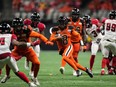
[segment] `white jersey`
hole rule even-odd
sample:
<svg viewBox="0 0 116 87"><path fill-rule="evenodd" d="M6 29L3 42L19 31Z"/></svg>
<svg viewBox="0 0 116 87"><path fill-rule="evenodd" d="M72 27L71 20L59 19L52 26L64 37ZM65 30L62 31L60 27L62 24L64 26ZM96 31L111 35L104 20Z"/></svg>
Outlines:
<svg viewBox="0 0 116 87"><path fill-rule="evenodd" d="M94 41L98 41L98 38L100 41L103 37L104 36L100 33L96 31L98 27L94 24L93 23L91 28L86 28L86 33L87 31L88 37L89 35L93 42Z"/></svg>
<svg viewBox="0 0 116 87"><path fill-rule="evenodd" d="M0 34L0 54L7 53L11 53L10 49L9 49L11 42L12 38L12 34Z"/></svg>
<svg viewBox="0 0 116 87"><path fill-rule="evenodd" d="M104 39L106 40L107 39L111 41L116 42L116 20L115 19L111 20L113 19L107 19L105 22L105 34Z"/></svg>
<svg viewBox="0 0 116 87"><path fill-rule="evenodd" d="M11 41L12 41L12 39L16 39L16 36L12 34L0 34L0 55L2 55L0 56L0 69L2 69L7 64L13 70L13 72L15 72L15 73L19 71L18 66L17 66L16 60L13 58L9 56L9 54L4 55L5 53L11 53L11 51L10 51L9 47L10 47ZM3 56L5 58L1 59L2 57L1 56ZM3 55L4 55L4 56ZM8 56L7 55L8 55Z"/></svg>

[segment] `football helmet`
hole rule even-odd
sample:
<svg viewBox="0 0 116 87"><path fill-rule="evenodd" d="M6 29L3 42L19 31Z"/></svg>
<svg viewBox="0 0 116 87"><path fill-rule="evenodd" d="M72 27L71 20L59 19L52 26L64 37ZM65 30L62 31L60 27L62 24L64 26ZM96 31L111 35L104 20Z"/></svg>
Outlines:
<svg viewBox="0 0 116 87"><path fill-rule="evenodd" d="M40 14L36 12L34 12L33 14L32 12L31 19L34 23L35 22L40 22Z"/></svg>
<svg viewBox="0 0 116 87"><path fill-rule="evenodd" d="M66 17L62 16L60 16L58 20L59 25L57 25L61 28L59 29L65 29L68 23L68 21Z"/></svg>
<svg viewBox="0 0 116 87"><path fill-rule="evenodd" d="M110 11L109 15L109 19L115 19L116 17L116 11L115 10L111 10L113 11Z"/></svg>
<svg viewBox="0 0 116 87"><path fill-rule="evenodd" d="M23 19L21 18L14 18L12 22L12 26L14 27L18 27L19 26L23 27L24 23L23 25Z"/></svg>
<svg viewBox="0 0 116 87"><path fill-rule="evenodd" d="M90 23L91 19L92 18L88 15L84 15L83 19L86 23Z"/></svg>
<svg viewBox="0 0 116 87"><path fill-rule="evenodd" d="M21 18L14 18L12 22L12 25L14 29L15 34L16 33L20 33L23 28L24 24L23 23L23 19Z"/></svg>
<svg viewBox="0 0 116 87"><path fill-rule="evenodd" d="M72 20L74 22L76 22L78 19L80 15L80 13L79 9L75 8L73 8L71 12Z"/></svg>
<svg viewBox="0 0 116 87"><path fill-rule="evenodd" d="M7 23L4 23L0 24L0 33L3 34L11 33L11 28L9 24Z"/></svg>

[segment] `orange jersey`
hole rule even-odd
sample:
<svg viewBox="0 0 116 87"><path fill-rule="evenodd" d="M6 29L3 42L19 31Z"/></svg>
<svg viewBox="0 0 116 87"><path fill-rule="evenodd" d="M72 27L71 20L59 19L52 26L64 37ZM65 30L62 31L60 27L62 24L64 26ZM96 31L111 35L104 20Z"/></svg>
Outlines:
<svg viewBox="0 0 116 87"><path fill-rule="evenodd" d="M81 34L77 37L72 36L71 39L71 41L75 43L76 42L81 42L79 41L83 38L81 37L82 31L82 23L80 22L80 18L77 22L73 22L71 18L70 17L70 21L68 25L69 26L73 26L75 31L77 31L77 33Z"/></svg>
<svg viewBox="0 0 116 87"><path fill-rule="evenodd" d="M20 41L26 42L30 42L30 38L32 37L39 38L43 41L45 42L49 40L44 36L43 35L32 30L31 27L27 26L27 28L25 25L25 29L24 29L19 32L15 32L14 30L14 32L17 36L17 40ZM22 50L23 48L20 48L16 46L15 48L20 49ZM27 46L27 48L28 48L28 47ZM24 49L25 49L26 48L24 48Z"/></svg>
<svg viewBox="0 0 116 87"><path fill-rule="evenodd" d="M55 33L51 34L50 39L50 41L56 41L57 44L59 49L64 49L68 46L72 44L71 42L71 38L72 36L75 37L79 37L79 33L78 33L74 30L70 31L68 28L67 26L67 28L61 31L57 34L58 33ZM57 39L57 37L58 35L62 36L62 39Z"/></svg>
<svg viewBox="0 0 116 87"><path fill-rule="evenodd" d="M70 23L69 21L68 26L74 26L75 30L79 33L82 34L82 24L79 18L78 21L74 22L73 23L72 18L70 18Z"/></svg>

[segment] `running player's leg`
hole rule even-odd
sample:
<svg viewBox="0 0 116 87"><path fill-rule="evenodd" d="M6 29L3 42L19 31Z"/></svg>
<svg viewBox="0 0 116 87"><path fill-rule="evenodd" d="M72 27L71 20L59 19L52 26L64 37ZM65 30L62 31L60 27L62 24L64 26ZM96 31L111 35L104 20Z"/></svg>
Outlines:
<svg viewBox="0 0 116 87"><path fill-rule="evenodd" d="M6 69L6 75L2 78L0 82L3 83L4 83L10 78L9 73L10 75L9 70L7 71ZM7 67L6 63L7 65L8 58L7 56L7 58L0 61L0 69L1 69L6 65ZM7 74L7 72L8 72L8 73Z"/></svg>
<svg viewBox="0 0 116 87"><path fill-rule="evenodd" d="M100 46L96 43L94 42L93 41L91 47L91 51L90 64L90 70L92 71L95 59L97 51L98 51L99 47Z"/></svg>
<svg viewBox="0 0 116 87"><path fill-rule="evenodd" d="M33 47L34 50L38 58L39 58L40 54L40 45L37 45ZM33 76L34 70L34 64L32 63L31 67L31 71L29 73L30 76Z"/></svg>
<svg viewBox="0 0 116 87"><path fill-rule="evenodd" d="M33 87L37 86L33 84L32 84L25 74L24 73L19 71L17 64L15 59L11 57L10 59L9 57L9 60L7 64L8 64L8 65L18 77L28 84L30 86L31 85Z"/></svg>
<svg viewBox="0 0 116 87"><path fill-rule="evenodd" d="M30 48L26 54L26 56L25 54L26 58L34 64L34 77L33 75L32 79L36 85L40 85L37 79L37 77L39 70L40 66L40 62L36 54L32 48Z"/></svg>
<svg viewBox="0 0 116 87"><path fill-rule="evenodd" d="M74 51L73 52L73 56L74 60L78 63L78 56L80 49L80 43L77 43L73 44Z"/></svg>
<svg viewBox="0 0 116 87"><path fill-rule="evenodd" d="M103 46L102 52L103 56L101 66L101 75L104 75L105 73L105 68L107 64L107 61L109 61L108 57L109 55L109 49L107 49L104 47L105 43L105 42L106 41L102 42L102 48Z"/></svg>

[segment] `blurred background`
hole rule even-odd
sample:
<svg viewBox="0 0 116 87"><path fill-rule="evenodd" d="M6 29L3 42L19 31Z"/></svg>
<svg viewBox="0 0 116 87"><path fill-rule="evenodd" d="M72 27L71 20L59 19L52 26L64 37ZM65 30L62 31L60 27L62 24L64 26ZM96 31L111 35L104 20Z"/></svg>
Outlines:
<svg viewBox="0 0 116 87"><path fill-rule="evenodd" d="M45 23L46 27L45 31L45 35L48 39L50 35L49 32L49 28L55 25L60 14L61 15L70 16L70 11L71 13L72 8L76 7L76 8L80 9L80 17L81 17L85 14L87 14L91 16L91 17L98 18L100 20L104 19L103 18L108 16L109 11L113 10L112 9L116 10L116 0L0 0L0 22L6 21L10 24L13 18L16 17L20 17L24 19L26 18L30 18L31 14L36 11L40 13L41 19L42 22ZM55 46L52 47L48 46L44 46L44 45L42 42L41 49L46 50L50 50L48 49L54 50L58 48Z"/></svg>

